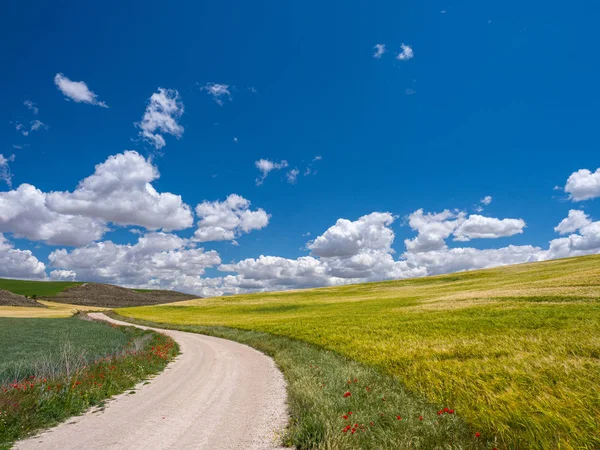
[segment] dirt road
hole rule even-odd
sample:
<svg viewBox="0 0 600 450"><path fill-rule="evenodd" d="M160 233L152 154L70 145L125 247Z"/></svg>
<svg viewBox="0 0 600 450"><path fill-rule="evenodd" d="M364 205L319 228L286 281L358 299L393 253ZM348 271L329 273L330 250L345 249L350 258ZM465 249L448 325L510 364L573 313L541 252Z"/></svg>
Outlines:
<svg viewBox="0 0 600 450"><path fill-rule="evenodd" d="M285 382L282 375L270 358L252 348L230 341L198 334L167 330L158 330L173 337L180 345L182 354L146 386L138 386L135 394L122 394L109 401L104 411L87 413L80 417L72 418L52 429L16 444L16 449L158 449L263 450L280 448L278 436L283 430L287 422ZM92 317L123 325L131 324L114 320L101 313L93 313Z"/></svg>

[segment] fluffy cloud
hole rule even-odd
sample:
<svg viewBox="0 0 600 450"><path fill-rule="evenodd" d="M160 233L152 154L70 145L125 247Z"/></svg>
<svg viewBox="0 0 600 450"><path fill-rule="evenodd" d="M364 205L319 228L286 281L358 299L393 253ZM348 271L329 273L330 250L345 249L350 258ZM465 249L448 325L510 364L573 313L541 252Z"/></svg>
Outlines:
<svg viewBox="0 0 600 450"><path fill-rule="evenodd" d="M170 193L158 193L150 183L160 177L157 167L135 151L127 151L123 153L111 156L103 163L97 165L93 174L80 182L74 192L53 192L48 195L47 202L50 209L61 214L78 215L97 219L121 225L135 225L151 229L177 230L187 228L193 225L193 217L189 206L182 202L181 196Z"/></svg>
<svg viewBox="0 0 600 450"><path fill-rule="evenodd" d="M356 255L365 249L383 251L388 252L394 239L394 232L388 227L394 222L394 217L389 213L380 213L376 212L362 217L355 221L350 221L346 219L340 219L320 236L306 245L314 255L321 257L350 257Z"/></svg>
<svg viewBox="0 0 600 450"><path fill-rule="evenodd" d="M216 251L205 252L202 248L190 248L189 240L167 233L158 232L139 237L137 244L122 245L107 241L94 243L68 252L64 249L56 250L49 255L50 267L75 272L78 279L117 284L127 286L158 286L169 289L183 277L197 278L204 274L206 268L221 264L221 259Z"/></svg>
<svg viewBox="0 0 600 450"><path fill-rule="evenodd" d="M35 241L43 241L50 244L80 246L101 238L107 230L105 222L101 220L77 215L61 214L49 209L47 205L47 194L29 184L22 184L17 189L6 192L0 192L0 232L11 232L14 236Z"/></svg>
<svg viewBox="0 0 600 450"><path fill-rule="evenodd" d="M490 195L486 196L480 200L480 203L487 206L487 205L491 204L492 200L492 196L488 196Z"/></svg>
<svg viewBox="0 0 600 450"><path fill-rule="evenodd" d="M567 192L572 201L581 201L600 197L600 167L594 173L587 169L581 169L571 174L568 179L564 188L565 192Z"/></svg>
<svg viewBox="0 0 600 450"><path fill-rule="evenodd" d="M54 79L55 84L60 91L65 95L66 99L79 103L80 102L95 105L106 108L109 108L104 101L98 101L96 94L90 90L85 82L81 81L72 81L61 73L57 73Z"/></svg>
<svg viewBox="0 0 600 450"><path fill-rule="evenodd" d="M140 122L135 123L135 126L141 129L139 135L157 149L163 148L166 144L163 134L170 134L180 139L184 132L184 128L177 122L184 111L184 106L180 99L178 90L160 88L150 98L143 117Z"/></svg>
<svg viewBox="0 0 600 450"><path fill-rule="evenodd" d="M199 218L198 227L192 240L200 242L230 240L237 238L242 234L261 229L268 225L270 216L264 210L260 208L254 211L250 210L250 201L236 194L230 194L224 202L215 201L213 202L206 201L196 206L196 213Z"/></svg>
<svg viewBox="0 0 600 450"><path fill-rule="evenodd" d="M257 185L262 185L264 181L268 175L271 171L276 170L282 169L288 167L288 163L285 159L278 163L271 161L267 159L259 159L261 160L255 161L255 165L257 169L261 172L261 176L255 180Z"/></svg>
<svg viewBox="0 0 600 450"><path fill-rule="evenodd" d="M16 130L20 132L24 136L29 136L30 133L34 131L45 130L49 130L49 126L37 119L30 122L28 126L22 123L18 122L11 122L15 127Z"/></svg>
<svg viewBox="0 0 600 450"><path fill-rule="evenodd" d="M215 102L221 106L224 104L224 99L231 100L231 94L229 90L229 85L223 84L212 83L208 83L199 89L208 93L212 97Z"/></svg>
<svg viewBox="0 0 600 450"><path fill-rule="evenodd" d="M573 233L568 236L552 240L548 249L545 253L544 259L551 259L600 253L600 221L591 221L588 216L581 211L570 210L567 218L564 218L554 230L562 234Z"/></svg>
<svg viewBox="0 0 600 450"><path fill-rule="evenodd" d="M510 236L522 233L525 226L525 221L521 219L500 219L478 215L470 215L469 218L462 222L453 233L455 237L454 240L465 242L475 238L497 238Z"/></svg>
<svg viewBox="0 0 600 450"><path fill-rule="evenodd" d="M12 174L10 170L9 163L15 160L15 156L14 154L7 158L2 154L0 154L0 180L3 181L10 187L12 186Z"/></svg>
<svg viewBox="0 0 600 450"><path fill-rule="evenodd" d="M50 272L50 279L56 281L74 281L76 278L76 274L74 271L68 270L54 270Z"/></svg>
<svg viewBox="0 0 600 450"><path fill-rule="evenodd" d="M578 230L591 224L592 223L587 214L580 210L570 210L567 218L563 219L553 230L561 235L574 232Z"/></svg>
<svg viewBox="0 0 600 450"><path fill-rule="evenodd" d="M401 52L397 55L397 59L399 60L406 61L411 59L414 57L414 53L412 47L403 43L401 45Z"/></svg>
<svg viewBox="0 0 600 450"><path fill-rule="evenodd" d="M22 279L46 279L45 264L41 262L28 250L24 250L14 249L12 244L0 233L0 277Z"/></svg>
<svg viewBox="0 0 600 450"><path fill-rule="evenodd" d="M440 213L424 213L423 209L419 209L408 216L408 225L419 234L414 239L407 239L404 241L408 251L413 253L444 249L446 245L445 241L465 219L465 212L453 212L446 210Z"/></svg>
<svg viewBox="0 0 600 450"><path fill-rule="evenodd" d="M382 56L386 51L386 45L384 44L376 44L374 47L375 51L373 54L373 58L380 59Z"/></svg>

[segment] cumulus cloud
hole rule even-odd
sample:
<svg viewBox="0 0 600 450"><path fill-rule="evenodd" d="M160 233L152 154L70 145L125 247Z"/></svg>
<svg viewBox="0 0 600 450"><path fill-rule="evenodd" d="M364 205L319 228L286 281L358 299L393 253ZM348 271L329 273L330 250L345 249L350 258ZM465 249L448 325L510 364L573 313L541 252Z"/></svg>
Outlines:
<svg viewBox="0 0 600 450"><path fill-rule="evenodd" d="M46 275L45 271L46 267L44 263L40 262L29 250L14 249L12 243L10 243L4 235L0 233L0 277L6 278L25 279L45 279Z"/></svg>
<svg viewBox="0 0 600 450"><path fill-rule="evenodd" d="M552 240L550 243L549 249L545 252L544 259L551 259L600 253L600 221L591 221L588 216L581 211L571 210L566 218L554 229L561 234L573 233L568 236Z"/></svg>
<svg viewBox="0 0 600 450"><path fill-rule="evenodd" d="M74 271L68 270L54 270L50 272L50 279L56 281L74 281L76 278L76 274Z"/></svg>
<svg viewBox="0 0 600 450"><path fill-rule="evenodd" d="M587 169L581 169L571 174L568 179L564 188L564 191L569 194L571 200L576 202L600 197L600 167L594 173Z"/></svg>
<svg viewBox="0 0 600 450"><path fill-rule="evenodd" d="M150 229L179 230L193 226L193 218L190 207L182 201L181 196L170 193L158 193L151 183L160 177L158 169L136 151L125 151L124 153L112 155L103 163L96 165L94 173L80 182L74 192L53 192L47 195L47 204L51 210L62 214L77 215L101 220L121 225L136 225Z"/></svg>
<svg viewBox="0 0 600 450"><path fill-rule="evenodd" d="M3 181L10 187L12 186L12 174L9 166L9 162L13 162L15 158L14 154L8 157L4 157L4 155L0 153L0 180Z"/></svg>
<svg viewBox="0 0 600 450"><path fill-rule="evenodd" d="M53 251L49 256L50 266L59 270L76 272L78 279L138 287L152 287L174 289L186 286L185 291L190 292L189 286L209 286L215 282L201 278L207 268L220 264L221 260L217 252L213 251L206 252L200 248L192 248L188 240L169 233L157 232L141 236L135 244L117 244L110 241L99 242L69 251L62 249Z"/></svg>
<svg viewBox="0 0 600 450"><path fill-rule="evenodd" d="M82 81L72 81L61 73L55 74L54 81L56 86L63 94L67 100L71 100L78 103L80 102L100 106L108 109L108 105L104 102L98 100L98 96L92 91L88 87L86 83Z"/></svg>
<svg viewBox="0 0 600 450"><path fill-rule="evenodd" d="M465 212L452 212L446 209L440 213L424 213L423 209L420 209L409 215L408 220L409 227L419 233L414 239L407 239L404 241L408 251L415 253L426 251L438 250L446 248L445 241L465 219Z"/></svg>
<svg viewBox="0 0 600 450"><path fill-rule="evenodd" d="M567 218L563 219L554 229L555 231L562 235L574 232L591 224L592 223L587 214L580 210L570 210Z"/></svg>
<svg viewBox="0 0 600 450"><path fill-rule="evenodd" d="M100 239L107 230L105 222L94 218L84 217L79 215L61 214L49 209L47 205L47 194L29 184L22 184L17 189L6 192L0 192L0 232L11 232L15 237L28 239L34 241L43 241L49 244L77 246L86 244L95 240Z"/></svg>
<svg viewBox="0 0 600 450"><path fill-rule="evenodd" d="M141 121L134 124L140 129L139 135L145 140L157 149L163 148L166 144L163 134L171 134L177 138L181 138L184 132L184 127L177 122L184 112L184 106L180 99L178 91L173 89L166 89L158 87L158 92L151 95L143 117Z"/></svg>
<svg viewBox="0 0 600 450"><path fill-rule="evenodd" d="M255 210L250 210L250 201L236 194L230 194L224 202L215 201L213 202L206 201L196 206L196 213L199 218L198 227L194 235L193 240L199 242L233 240L244 234L254 230L262 229L268 225L270 217L262 208Z"/></svg>
<svg viewBox="0 0 600 450"><path fill-rule="evenodd" d="M29 100L27 100L24 102L24 106L31 111L35 115L39 114L39 110L35 103Z"/></svg>
<svg viewBox="0 0 600 450"><path fill-rule="evenodd" d="M285 159L280 162L274 162L267 159L259 159L261 160L255 161L255 165L257 169L261 172L261 176L255 179L256 185L262 185L264 181L270 172L274 170L279 170L288 167L288 163Z"/></svg>
<svg viewBox="0 0 600 450"><path fill-rule="evenodd" d="M229 90L229 85L224 84L212 83L208 83L203 86L199 89L208 93L212 97L215 102L221 106L224 104L224 100L231 100L231 94Z"/></svg>
<svg viewBox="0 0 600 450"><path fill-rule="evenodd" d="M386 51L386 45L384 44L376 44L374 47L375 50L373 54L373 58L380 59L382 56Z"/></svg>
<svg viewBox="0 0 600 450"><path fill-rule="evenodd" d="M525 226L525 221L521 219L500 219L478 215L470 215L469 218L462 222L453 233L455 241L461 241L465 242L475 238L497 238L510 236L522 233Z"/></svg>
<svg viewBox="0 0 600 450"><path fill-rule="evenodd" d="M403 43L401 45L401 52L395 57L399 60L406 61L411 59L414 57L414 53L412 47Z"/></svg>

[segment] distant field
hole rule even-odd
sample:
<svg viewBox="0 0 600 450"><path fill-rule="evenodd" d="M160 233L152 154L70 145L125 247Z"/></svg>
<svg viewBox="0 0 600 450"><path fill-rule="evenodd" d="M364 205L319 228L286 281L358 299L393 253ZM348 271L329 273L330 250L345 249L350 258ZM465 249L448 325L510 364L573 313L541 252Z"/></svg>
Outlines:
<svg viewBox="0 0 600 450"><path fill-rule="evenodd" d="M83 284L79 282L61 282L39 281L4 279L0 279L0 288L20 295L43 297L51 297L56 295L60 292L67 288Z"/></svg>
<svg viewBox="0 0 600 450"><path fill-rule="evenodd" d="M33 318L29 319L7 318L0 318L0 340L3 350L0 354L0 385L6 382L24 378L33 374L37 374L42 367L52 367L57 365L61 358L61 352L65 347L66 342L69 347L69 351L74 355L83 355L88 361L114 353L124 348L130 340L130 335L121 328L110 327L105 324L82 320L77 318L57 319L47 319Z"/></svg>
<svg viewBox="0 0 600 450"><path fill-rule="evenodd" d="M600 255L417 279L279 293L268 293L196 300L162 306L119 309L118 314L143 320L175 324L222 326L266 332L302 340L336 352L395 376L412 392L424 395L435 404L451 407L486 439L498 439L498 448L600 448L600 273Z"/></svg>
<svg viewBox="0 0 600 450"><path fill-rule="evenodd" d="M0 318L6 317L13 318L64 318L69 317L78 311L97 311L106 310L107 308L89 306L76 305L46 301L42 301L38 300L38 302L47 307L44 308L38 307L26 307L4 306L0 306Z"/></svg>

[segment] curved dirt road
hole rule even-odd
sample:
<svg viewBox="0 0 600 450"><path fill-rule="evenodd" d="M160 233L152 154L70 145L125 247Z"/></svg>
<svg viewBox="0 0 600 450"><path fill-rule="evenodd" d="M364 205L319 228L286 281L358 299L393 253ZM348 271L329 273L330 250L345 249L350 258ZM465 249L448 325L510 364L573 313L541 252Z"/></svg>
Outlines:
<svg viewBox="0 0 600 450"><path fill-rule="evenodd" d="M287 422L285 381L271 359L250 347L227 340L191 333L167 330L158 330L173 337L179 344L182 354L146 386L138 386L135 394L122 394L109 401L104 411L87 413L79 417L72 418L54 428L16 444L16 449L159 449L262 450L279 448L279 436ZM91 317L123 325L132 325L114 320L100 313L93 313Z"/></svg>

